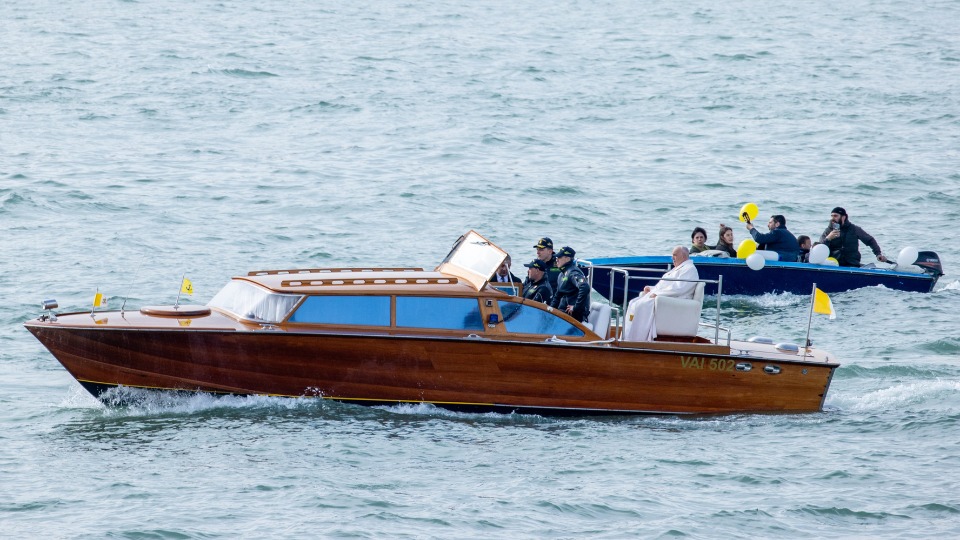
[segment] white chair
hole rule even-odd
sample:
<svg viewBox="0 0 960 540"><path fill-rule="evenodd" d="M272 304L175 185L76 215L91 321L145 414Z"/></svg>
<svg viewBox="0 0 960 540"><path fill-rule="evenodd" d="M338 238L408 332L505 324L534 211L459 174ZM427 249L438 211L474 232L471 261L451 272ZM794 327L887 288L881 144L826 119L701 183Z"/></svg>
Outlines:
<svg viewBox="0 0 960 540"><path fill-rule="evenodd" d="M696 336L701 314L705 283L699 282L696 286L693 299L689 299L661 296L655 297L655 322L657 335L680 336Z"/></svg>
<svg viewBox="0 0 960 540"><path fill-rule="evenodd" d="M607 339L611 320L611 306L605 303L599 302L592 302L590 305L590 311L586 325L590 328L603 339Z"/></svg>

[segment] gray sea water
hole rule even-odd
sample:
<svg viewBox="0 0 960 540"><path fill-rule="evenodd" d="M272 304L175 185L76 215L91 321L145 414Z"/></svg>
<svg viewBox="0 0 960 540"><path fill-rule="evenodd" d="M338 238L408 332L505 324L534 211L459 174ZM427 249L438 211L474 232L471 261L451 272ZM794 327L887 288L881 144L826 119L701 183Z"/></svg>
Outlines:
<svg viewBox="0 0 960 540"><path fill-rule="evenodd" d="M955 238L960 209L960 4L954 0L655 2L398 2L26 0L0 3L0 386L0 538L943 538L960 536L960 286ZM87 310L95 291L105 292L113 309L173 302L182 274L193 280L196 303L206 303L231 276L254 269L352 265L436 265L459 235L473 227L508 250L517 264L533 257L532 243L545 234L584 257L666 253L700 224L711 234L746 202L757 202L763 215L784 214L794 234L819 235L833 206L841 205L894 256L906 245L939 251L947 273L930 295L873 288L833 295L838 319L815 318L813 340L842 359L822 413L809 415L577 419L457 414L423 406L370 409L317 401L144 394L128 407L107 407L91 398L21 326L51 296L66 310ZM807 297L726 298L721 313L738 338L760 335L801 342L807 325Z"/></svg>

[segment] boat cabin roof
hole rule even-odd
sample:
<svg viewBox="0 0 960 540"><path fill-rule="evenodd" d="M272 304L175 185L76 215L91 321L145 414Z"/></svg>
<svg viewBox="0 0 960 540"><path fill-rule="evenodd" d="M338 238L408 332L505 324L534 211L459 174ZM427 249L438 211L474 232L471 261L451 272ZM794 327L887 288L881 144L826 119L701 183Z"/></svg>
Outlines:
<svg viewBox="0 0 960 540"><path fill-rule="evenodd" d="M424 294L448 296L476 296L481 291L494 289L486 284L488 279L506 258L507 253L472 229L458 239L446 257L434 271L426 271L421 268L325 268L253 271L243 278L275 292L297 294Z"/></svg>
<svg viewBox="0 0 960 540"><path fill-rule="evenodd" d="M269 270L251 272L246 276L235 278L250 281L274 292L292 294L382 294L387 293L444 295L442 296L476 296L478 291L471 283L454 276L435 271L426 271L420 268L316 268L312 269Z"/></svg>

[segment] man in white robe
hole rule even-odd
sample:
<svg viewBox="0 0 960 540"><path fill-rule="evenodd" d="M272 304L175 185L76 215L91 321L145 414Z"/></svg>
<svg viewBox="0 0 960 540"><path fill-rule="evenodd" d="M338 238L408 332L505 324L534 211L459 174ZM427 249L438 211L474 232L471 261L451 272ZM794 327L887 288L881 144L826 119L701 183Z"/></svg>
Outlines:
<svg viewBox="0 0 960 540"><path fill-rule="evenodd" d="M654 286L646 286L643 293L628 304L624 333L624 341L653 341L657 336L655 321L655 297L664 296L680 298L693 298L697 283L693 281L670 281L663 279ZM700 275L689 256L689 250L682 246L676 246L672 252L674 268L664 274L663 278L690 280L698 280Z"/></svg>

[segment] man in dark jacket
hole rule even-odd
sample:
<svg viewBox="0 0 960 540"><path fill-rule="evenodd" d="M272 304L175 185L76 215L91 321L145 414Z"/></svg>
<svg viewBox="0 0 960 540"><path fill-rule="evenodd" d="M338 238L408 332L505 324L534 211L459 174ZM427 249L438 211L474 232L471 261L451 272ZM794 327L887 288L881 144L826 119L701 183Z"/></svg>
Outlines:
<svg viewBox="0 0 960 540"><path fill-rule="evenodd" d="M575 252L571 247L563 247L557 255L556 260L561 272L558 282L558 286L550 306L564 311L578 321L584 321L589 314L590 285L582 272L574 262Z"/></svg>
<svg viewBox="0 0 960 540"><path fill-rule="evenodd" d="M851 223L844 208L838 206L832 210L830 223L820 238L820 243L826 244L831 252L831 256L835 258L841 266L859 267L861 258L859 250L859 241L863 242L869 246L879 261L886 262L887 260L876 240L861 228Z"/></svg>
<svg viewBox="0 0 960 540"><path fill-rule="evenodd" d="M511 270L512 264L511 256L507 255L507 256L501 265L489 279L488 282L507 283L514 283L512 282L520 283L521 279L513 274Z"/></svg>
<svg viewBox="0 0 960 540"><path fill-rule="evenodd" d="M554 293L552 288L546 275L548 269L545 262L539 259L535 259L523 266L528 267L528 277L523 283L523 297L529 299L535 300L548 305L551 303Z"/></svg>
<svg viewBox="0 0 960 540"><path fill-rule="evenodd" d="M786 218L782 215L773 215L767 223L769 233L760 233L748 220L746 227L755 241L759 244L761 249L777 252L780 261L789 262L797 262L799 257L800 249L797 239L786 227Z"/></svg>
<svg viewBox="0 0 960 540"><path fill-rule="evenodd" d="M545 262L547 267L547 277L551 285L552 290L556 292L558 285L558 279L561 272L559 267L556 263L556 257L554 253L552 239L545 237L539 240L534 246L537 254L537 258Z"/></svg>

